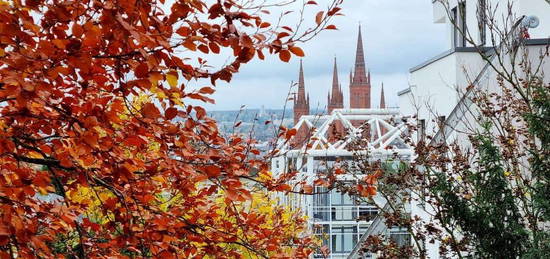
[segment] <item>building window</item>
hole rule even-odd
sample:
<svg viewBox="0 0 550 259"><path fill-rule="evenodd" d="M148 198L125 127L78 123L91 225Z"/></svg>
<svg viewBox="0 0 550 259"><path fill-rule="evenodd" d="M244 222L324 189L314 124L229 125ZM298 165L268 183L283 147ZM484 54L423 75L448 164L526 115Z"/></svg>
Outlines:
<svg viewBox="0 0 550 259"><path fill-rule="evenodd" d="M466 31L466 2L460 2L456 8L451 9L451 14L453 29L453 43L454 47L466 47L466 38L462 35L465 35Z"/></svg>
<svg viewBox="0 0 550 259"><path fill-rule="evenodd" d="M368 207L366 208L359 208L359 217L361 220L370 221L374 219L378 213L378 209L374 207Z"/></svg>
<svg viewBox="0 0 550 259"><path fill-rule="evenodd" d="M329 206L329 195L328 188L321 186L316 186L315 188L315 192L313 202L313 206Z"/></svg>
<svg viewBox="0 0 550 259"><path fill-rule="evenodd" d="M349 253L354 247L357 243L358 239L357 232L357 226L341 225L333 225L331 230L332 248L332 253Z"/></svg>
<svg viewBox="0 0 550 259"><path fill-rule="evenodd" d="M486 36L487 30L487 5L486 0L479 0L478 5L478 10L477 8L478 16L479 35L480 39L479 42L482 47L486 44L486 40L487 34Z"/></svg>
<svg viewBox="0 0 550 259"><path fill-rule="evenodd" d="M400 247L410 246L411 244L411 238L409 234L406 230L407 229L399 228L395 228L390 230L390 239L393 241Z"/></svg>
<svg viewBox="0 0 550 259"><path fill-rule="evenodd" d="M357 217L357 208L353 207L341 206L337 207L333 207L331 208L332 216L332 220L335 221L348 221L355 220Z"/></svg>
<svg viewBox="0 0 550 259"><path fill-rule="evenodd" d="M279 169L280 165L279 163L281 162L278 160L277 161L276 159L275 164L276 169Z"/></svg>
<svg viewBox="0 0 550 259"><path fill-rule="evenodd" d="M322 207L320 208L313 208L313 215L314 221L330 221L330 215L328 207Z"/></svg>
<svg viewBox="0 0 550 259"><path fill-rule="evenodd" d="M340 192L335 189L334 188L331 192L331 201L332 205L354 205L354 202L351 196L347 194L343 193Z"/></svg>

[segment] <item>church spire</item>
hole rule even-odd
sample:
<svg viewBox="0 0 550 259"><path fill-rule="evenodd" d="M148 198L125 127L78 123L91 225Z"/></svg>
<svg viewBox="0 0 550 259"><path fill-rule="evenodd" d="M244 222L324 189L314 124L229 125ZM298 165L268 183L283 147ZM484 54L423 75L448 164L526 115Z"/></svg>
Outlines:
<svg viewBox="0 0 550 259"><path fill-rule="evenodd" d="M329 93L328 98L328 111L329 113L333 111L335 109L339 109L343 108L343 95L339 81L338 76L337 63L336 56L334 59L333 76L333 80L331 90Z"/></svg>
<svg viewBox="0 0 550 259"><path fill-rule="evenodd" d="M305 102L305 86L304 77L302 60L300 60L299 80L298 85L298 99L300 100L304 100Z"/></svg>
<svg viewBox="0 0 550 259"><path fill-rule="evenodd" d="M337 67L336 57L335 56L334 61L333 75L332 90L332 95L334 99L334 96L338 96L340 91L339 90L339 83Z"/></svg>
<svg viewBox="0 0 550 259"><path fill-rule="evenodd" d="M353 72L350 76L350 108L354 109L357 108L371 108L371 99L370 101L371 94L370 73L371 72L367 71L364 54L362 35L361 29L361 25L359 25L356 53L355 63Z"/></svg>
<svg viewBox="0 0 550 259"><path fill-rule="evenodd" d="M363 81L366 76L366 68L364 54L362 37L361 26L360 24L359 27L357 45L355 63L354 71L354 75L353 79L354 83L359 83Z"/></svg>
<svg viewBox="0 0 550 259"><path fill-rule="evenodd" d="M386 108L385 99L384 90L384 86L382 82L381 95L380 104L380 108L382 109Z"/></svg>
<svg viewBox="0 0 550 259"><path fill-rule="evenodd" d="M306 98L305 84L303 66L301 59L300 62L299 74L298 85L298 93L294 95L294 123L296 124L299 120L301 116L310 114L309 113L309 94Z"/></svg>

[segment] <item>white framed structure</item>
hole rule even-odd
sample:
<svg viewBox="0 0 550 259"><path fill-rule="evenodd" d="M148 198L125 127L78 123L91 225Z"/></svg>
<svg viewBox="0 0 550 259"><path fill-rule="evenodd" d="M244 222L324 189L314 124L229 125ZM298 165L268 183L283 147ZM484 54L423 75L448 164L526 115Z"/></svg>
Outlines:
<svg viewBox="0 0 550 259"><path fill-rule="evenodd" d="M308 127L310 134L304 144L298 147L294 147L288 142L280 142L278 148L280 155L274 158L272 162L272 170L275 175L294 170L299 170L295 182L304 182L313 186L316 194L310 195L289 194L281 197L281 201L292 207L301 209L308 218L312 232L322 239L324 244L329 248L330 254L329 258L347 258L362 236L367 230L378 212L377 207L364 201L335 190L329 190L321 186L314 186L314 182L318 177L338 164L353 160L357 156L374 160L385 161L389 159L403 160L410 161L414 151L404 142L403 137L407 129L404 119L394 107L383 109L335 109L330 114L317 116L313 115L301 116L295 128ZM337 181L348 182L353 182L365 175L363 172L338 175ZM331 140L330 131L335 124L340 124L343 131L347 133L344 137L336 140ZM359 138L363 141L363 148L359 149L350 146ZM374 201L379 206L384 206L384 200L375 196Z"/></svg>

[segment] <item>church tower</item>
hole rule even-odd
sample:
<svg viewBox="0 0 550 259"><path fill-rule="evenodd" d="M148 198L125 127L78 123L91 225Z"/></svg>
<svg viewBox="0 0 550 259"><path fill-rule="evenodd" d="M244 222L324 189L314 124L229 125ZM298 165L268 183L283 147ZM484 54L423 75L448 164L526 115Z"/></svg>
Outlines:
<svg viewBox="0 0 550 259"><path fill-rule="evenodd" d="M365 62L363 47L361 30L361 26L359 26L358 40L357 45L355 64L353 74L350 74L350 108L371 108L371 92L370 71L367 70Z"/></svg>
<svg viewBox="0 0 550 259"><path fill-rule="evenodd" d="M298 93L294 95L294 104L293 108L294 116L294 124L297 124L301 116L310 114L309 113L309 94L306 99L305 86L303 68L302 61L300 61L300 65L298 85Z"/></svg>
<svg viewBox="0 0 550 259"><path fill-rule="evenodd" d="M341 87L339 83L337 66L336 57L334 60L333 77L333 79L331 91L328 96L328 111L329 115L334 109L340 109L344 108L343 99L343 93Z"/></svg>

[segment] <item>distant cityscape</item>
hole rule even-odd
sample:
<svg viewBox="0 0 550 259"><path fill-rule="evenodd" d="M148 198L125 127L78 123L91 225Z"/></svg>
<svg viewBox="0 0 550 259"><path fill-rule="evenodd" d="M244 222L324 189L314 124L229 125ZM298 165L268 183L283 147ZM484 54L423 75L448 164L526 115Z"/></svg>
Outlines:
<svg viewBox="0 0 550 259"><path fill-rule="evenodd" d="M261 142L267 142L274 139L280 126L289 127L293 127L293 110L289 109L285 110L281 109L268 109L263 108L259 109L250 109L223 111L210 111L207 115L217 121L220 130L224 135L237 134L249 135L253 138ZM325 112L322 110L312 111L312 114L321 114Z"/></svg>

